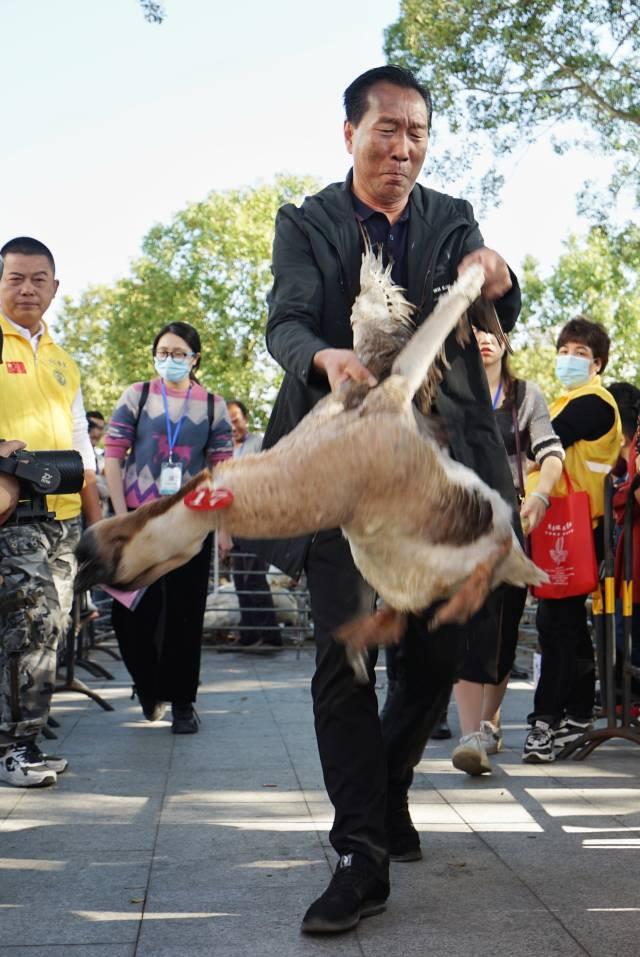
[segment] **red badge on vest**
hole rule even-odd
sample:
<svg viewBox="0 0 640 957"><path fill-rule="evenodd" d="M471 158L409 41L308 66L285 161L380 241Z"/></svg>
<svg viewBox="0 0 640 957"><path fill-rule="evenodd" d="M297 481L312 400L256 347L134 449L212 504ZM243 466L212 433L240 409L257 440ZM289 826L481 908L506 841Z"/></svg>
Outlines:
<svg viewBox="0 0 640 957"><path fill-rule="evenodd" d="M22 361L8 361L5 363L8 374L26 374L26 367Z"/></svg>

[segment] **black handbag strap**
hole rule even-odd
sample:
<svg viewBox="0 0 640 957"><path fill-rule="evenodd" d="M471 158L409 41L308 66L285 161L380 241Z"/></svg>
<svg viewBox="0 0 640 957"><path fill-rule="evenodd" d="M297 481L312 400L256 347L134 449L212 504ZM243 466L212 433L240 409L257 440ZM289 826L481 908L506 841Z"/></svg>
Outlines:
<svg viewBox="0 0 640 957"><path fill-rule="evenodd" d="M511 407L512 419L514 430L518 473L519 487L518 491L521 501L525 499L525 488L523 471L522 466L522 452L520 438L520 432L517 413L517 401L511 401ZM515 385L515 391L517 397L517 389L519 382L517 379Z"/></svg>

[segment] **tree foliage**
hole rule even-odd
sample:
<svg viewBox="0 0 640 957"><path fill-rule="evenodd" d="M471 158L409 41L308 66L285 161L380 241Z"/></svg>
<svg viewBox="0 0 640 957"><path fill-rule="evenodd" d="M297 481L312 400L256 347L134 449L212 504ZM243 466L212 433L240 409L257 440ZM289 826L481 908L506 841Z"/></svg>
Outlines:
<svg viewBox="0 0 640 957"><path fill-rule="evenodd" d="M592 228L585 240L572 236L565 243L565 250L548 279L541 278L535 261L530 257L525 261L522 280L523 310L513 340L516 351L514 366L519 373L538 382L549 398L560 390L554 376L555 356L554 341L563 324L580 314L603 324L611 338L610 360L605 373L605 381L628 381L640 386L640 228L630 224L620 231L612 232L601 226Z"/></svg>
<svg viewBox="0 0 640 957"><path fill-rule="evenodd" d="M86 406L100 407L108 414L125 385L154 376L150 347L157 331L170 321L188 321L199 330L204 347L199 379L210 388L228 398L244 398L259 422L265 419L281 374L265 349L266 294L271 284L270 263L274 221L277 210L284 202L299 202L305 194L319 188L313 180L281 176L272 184L209 194L204 201L191 204L176 214L170 223L152 226L142 242L142 255L132 263L129 275L108 286L91 286L74 302L67 297L56 325L62 343L80 363Z"/></svg>
<svg viewBox="0 0 640 957"><path fill-rule="evenodd" d="M162 23L166 15L163 4L154 0L138 0L142 9L144 17L148 22L158 24Z"/></svg>
<svg viewBox="0 0 640 957"><path fill-rule="evenodd" d="M624 184L631 186L640 203L640 7L637 0L483 0L401 0L399 19L385 31L385 51L390 62L413 69L433 91L437 113L444 113L452 131L463 136L465 149L456 152L456 168L460 168L461 156L466 155L467 168L477 170L477 153L481 144L490 146L496 158L560 125L560 133L577 130L576 135L555 143L560 153L579 143L617 159L610 190L615 195ZM494 196L502 181L493 166L483 181L484 191ZM440 163L449 164L452 157L446 156Z"/></svg>

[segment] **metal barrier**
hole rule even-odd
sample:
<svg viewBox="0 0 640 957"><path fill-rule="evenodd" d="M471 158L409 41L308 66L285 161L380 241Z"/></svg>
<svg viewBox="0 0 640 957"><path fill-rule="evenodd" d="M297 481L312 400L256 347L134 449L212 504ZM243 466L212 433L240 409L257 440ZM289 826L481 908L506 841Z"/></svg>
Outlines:
<svg viewBox="0 0 640 957"><path fill-rule="evenodd" d="M575 755L576 760L583 760L599 745L614 738L621 738L640 745L640 725L631 716L631 677L640 678L640 669L632 666L633 546L633 511L634 493L640 484L640 475L631 484L626 501L624 521L624 577L622 606L625 638L623 647L622 666L623 685L621 715L616 712L616 660L617 654L615 628L615 561L613 499L614 489L612 476L608 475L605 481L604 530L604 552L603 573L597 590L593 593L592 602L602 710L607 722L605 728L593 728L568 745L558 755L559 759Z"/></svg>
<svg viewBox="0 0 640 957"><path fill-rule="evenodd" d="M63 673L63 679L55 685L54 692L69 691L83 694L90 698L98 704L106 711L114 711L113 706L76 677L75 672L76 666L83 667L95 677L107 677L113 680L113 676L100 666L86 658L84 633L89 623L94 617L88 606L87 593L75 595L71 613L71 622L65 640L61 642L58 651L58 671Z"/></svg>
<svg viewBox="0 0 640 957"><path fill-rule="evenodd" d="M272 566L267 570L261 563L255 568L252 553L236 549L224 563L218 558L217 537L214 541L209 591L203 629L205 635L237 636L272 632L282 640L298 648L312 635L309 594L304 577L296 582Z"/></svg>

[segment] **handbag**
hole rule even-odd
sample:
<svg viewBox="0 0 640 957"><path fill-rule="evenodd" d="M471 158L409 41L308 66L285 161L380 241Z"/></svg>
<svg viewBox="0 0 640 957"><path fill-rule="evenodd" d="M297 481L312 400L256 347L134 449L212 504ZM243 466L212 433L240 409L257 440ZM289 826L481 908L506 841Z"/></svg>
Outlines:
<svg viewBox="0 0 640 957"><path fill-rule="evenodd" d="M550 579L549 583L534 587L531 591L536 598L559 599L587 594L596 588L598 581L598 568L593 537L589 494L585 491L575 492L567 472L563 470L567 488L567 495L562 497L552 497L544 519L531 533L531 558L536 565L546 572Z"/></svg>

